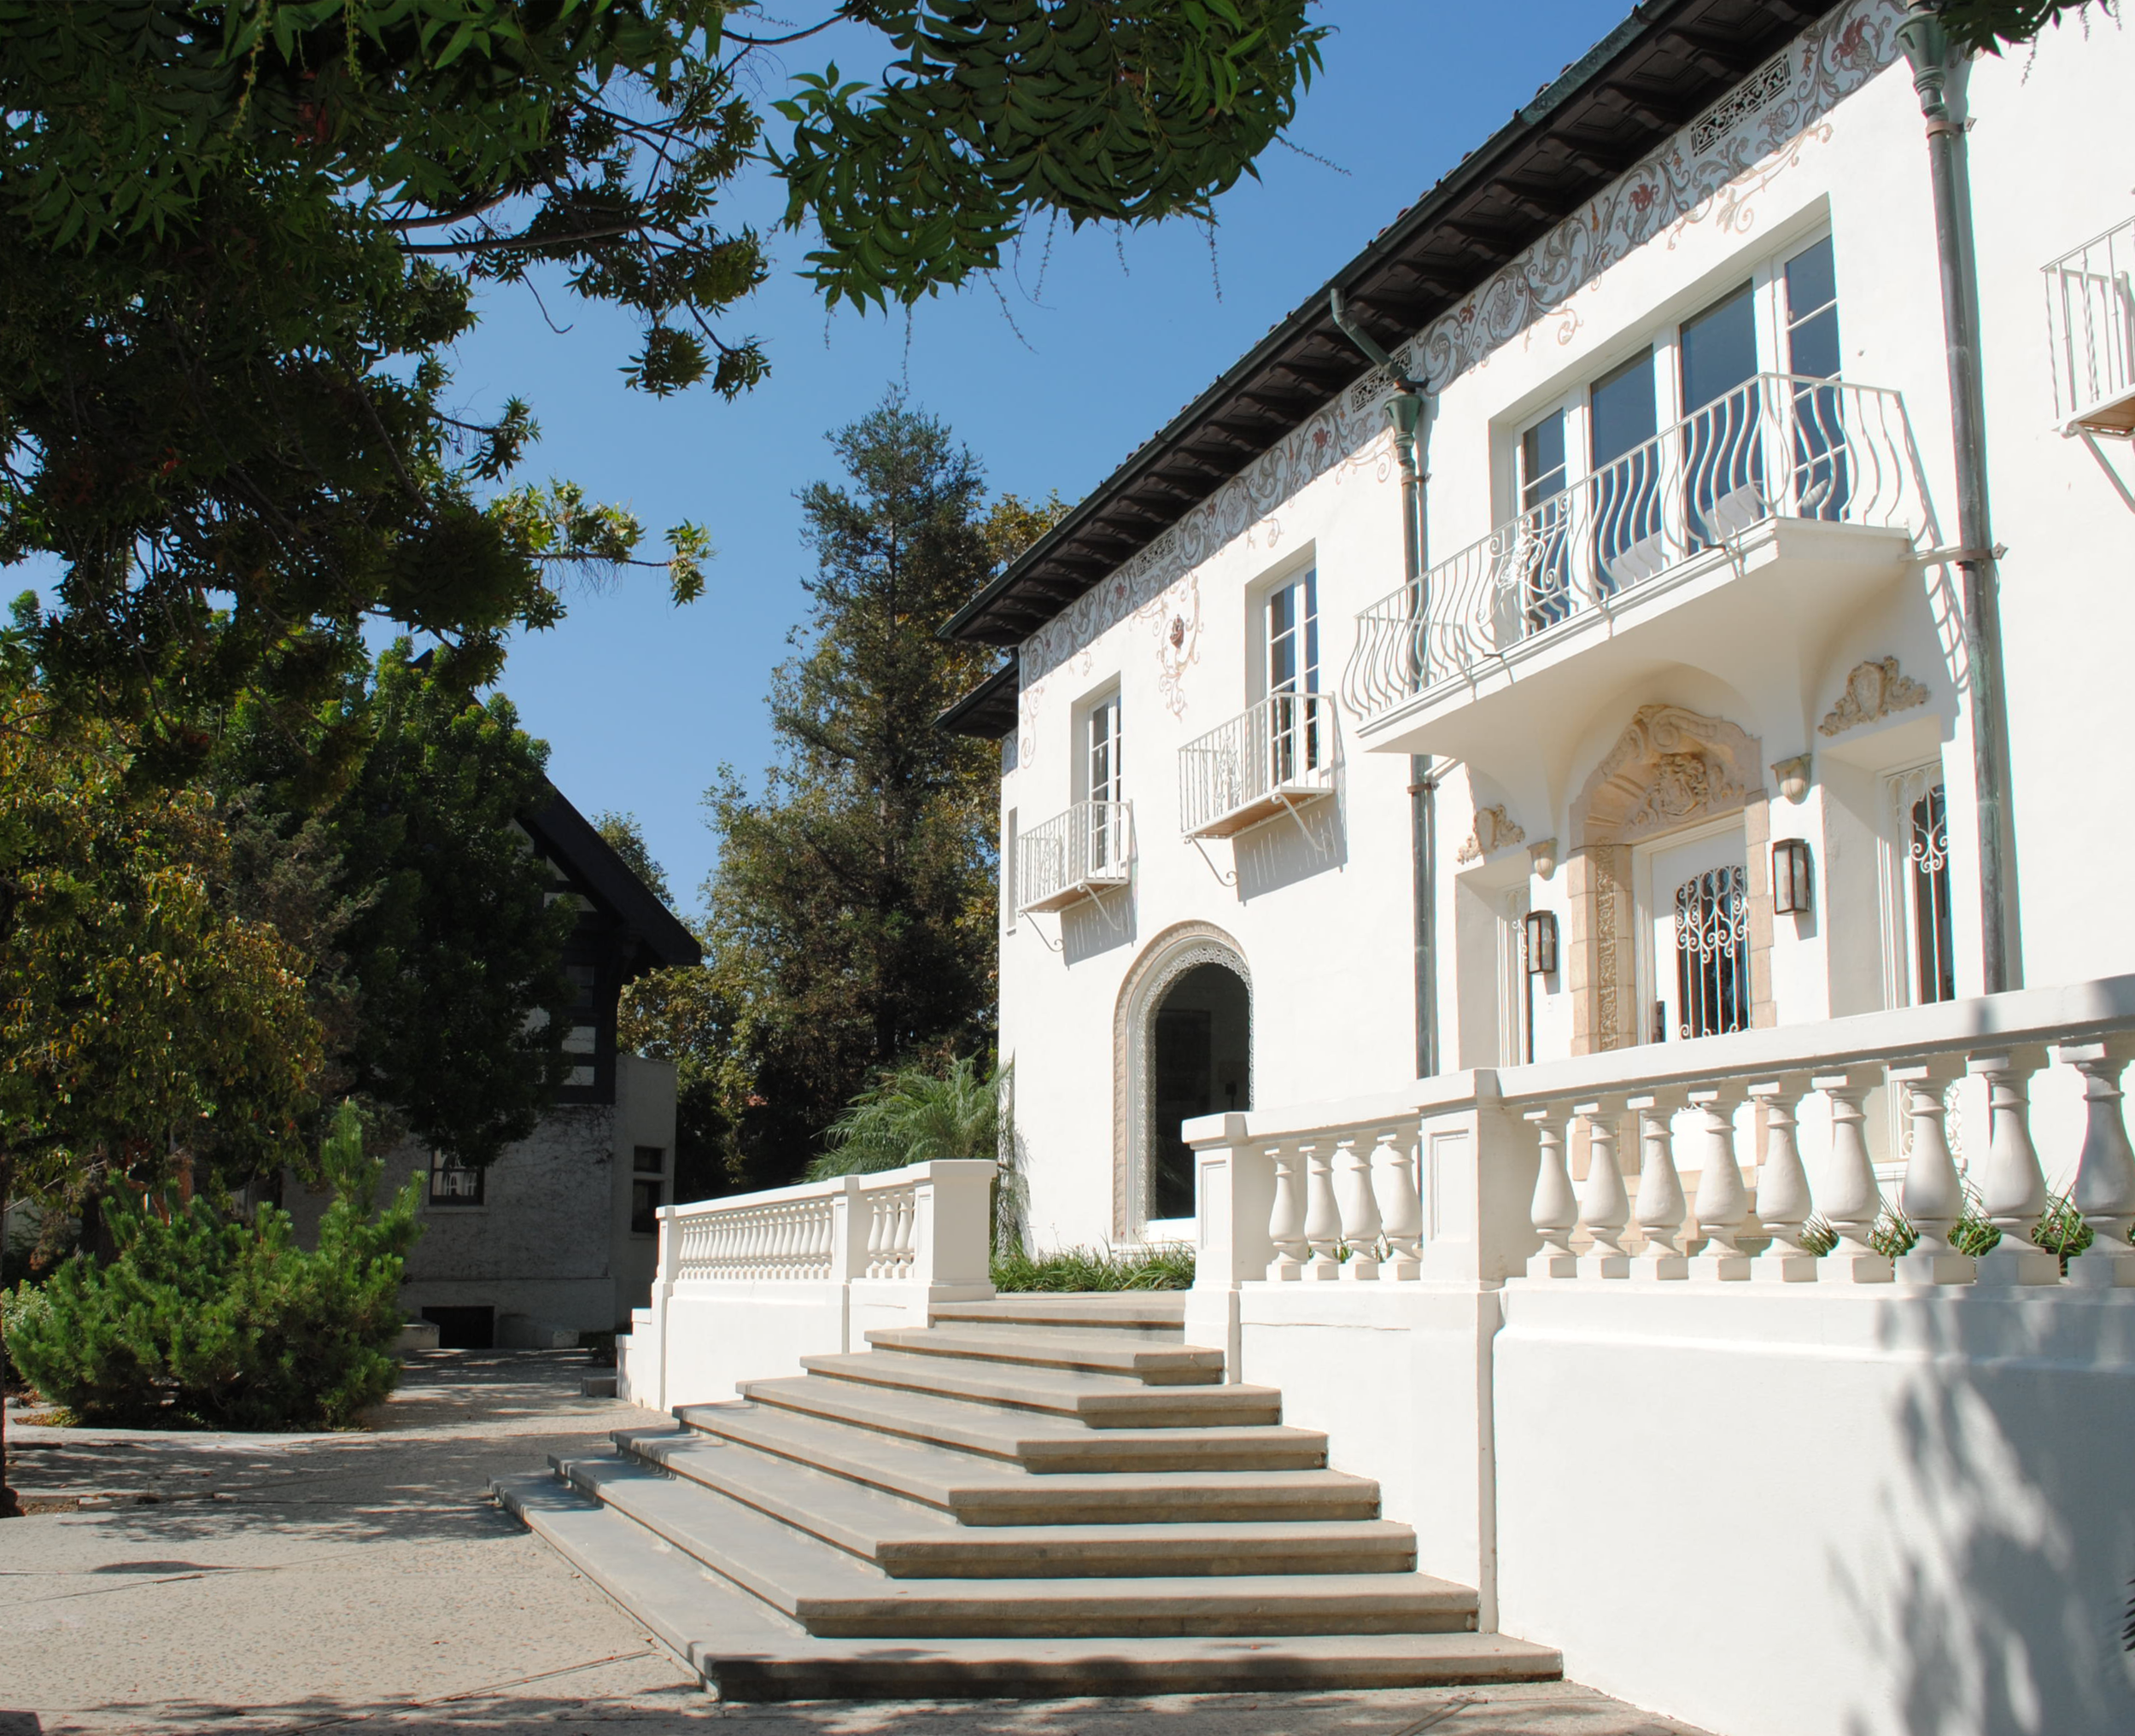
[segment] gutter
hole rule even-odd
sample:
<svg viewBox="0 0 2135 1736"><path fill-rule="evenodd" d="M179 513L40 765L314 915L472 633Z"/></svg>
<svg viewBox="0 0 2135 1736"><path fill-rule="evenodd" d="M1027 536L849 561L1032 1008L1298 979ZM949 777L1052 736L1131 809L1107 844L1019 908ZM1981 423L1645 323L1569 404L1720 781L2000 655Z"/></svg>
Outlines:
<svg viewBox="0 0 2135 1736"><path fill-rule="evenodd" d="M1337 285L1329 289L1330 313L1335 324L1399 389L1385 407L1395 441L1401 476L1405 579L1415 618L1427 615L1429 601L1424 560L1427 530L1426 474L1419 465L1419 443L1427 437L1430 400L1423 382L1410 377L1348 312L1342 290ZM1412 755L1410 783L1414 928L1414 992L1417 1078L1428 1079L1437 1071L1435 938L1435 780L1430 755Z"/></svg>
<svg viewBox="0 0 2135 1736"><path fill-rule="evenodd" d="M1983 385L1978 336L1977 267L1962 162L1964 124L1951 116L1945 85L1957 56L1932 6L1917 0L1898 29L1926 124L1945 324L1960 546L1953 558L1962 576L1964 637L1972 689L1970 713L1980 882L1982 992L1992 996L2012 987L2009 935L2015 913L2007 838L2007 718L1998 599L1998 547L1993 541L1986 446Z"/></svg>

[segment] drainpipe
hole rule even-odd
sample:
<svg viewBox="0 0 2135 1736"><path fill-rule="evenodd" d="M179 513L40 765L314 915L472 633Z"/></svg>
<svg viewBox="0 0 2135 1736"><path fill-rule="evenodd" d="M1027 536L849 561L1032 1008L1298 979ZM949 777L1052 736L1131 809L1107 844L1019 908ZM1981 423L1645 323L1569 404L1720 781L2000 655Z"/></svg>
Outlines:
<svg viewBox="0 0 2135 1736"><path fill-rule="evenodd" d="M1419 468L1419 435L1427 438L1427 400L1424 383L1410 378L1378 343L1348 314L1342 289L1330 289L1331 314L1335 322L1364 354L1396 383L1399 394L1386 406L1401 474L1405 577L1419 619L1428 611L1423 571L1427 527L1424 474ZM1438 1069L1435 1006L1435 794L1436 785L1430 755L1412 755L1411 759L1412 850L1413 864L1414 982L1417 1077L1431 1078Z"/></svg>
<svg viewBox="0 0 2135 1736"><path fill-rule="evenodd" d="M1998 602L1998 549L1992 536L1986 453L1982 380L1977 333L1977 268L1963 188L1962 126L1949 114L1945 88L1954 58L1947 32L1931 9L1917 0L1898 29L1925 120L1935 217L1953 437L1965 640L1972 691L1971 722L1977 820L1984 992L1993 994L2012 987L2009 951L2010 897L2005 839L2006 715Z"/></svg>

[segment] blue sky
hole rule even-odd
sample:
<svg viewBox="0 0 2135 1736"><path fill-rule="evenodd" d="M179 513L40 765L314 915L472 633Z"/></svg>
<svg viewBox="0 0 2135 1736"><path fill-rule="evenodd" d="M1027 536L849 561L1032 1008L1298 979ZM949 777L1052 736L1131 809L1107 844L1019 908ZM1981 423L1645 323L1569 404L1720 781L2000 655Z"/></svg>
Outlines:
<svg viewBox="0 0 2135 1736"><path fill-rule="evenodd" d="M754 782L774 751L763 702L769 676L805 609L797 492L832 471L824 432L865 412L894 383L950 424L983 460L996 489L1078 500L1426 189L1625 15L1624 0L1529 0L1520 6L1416 0L1322 0L1319 15L1338 28L1285 148L1220 202L1214 251L1198 227L1055 237L1040 287L1033 248L1013 278L920 307L910 319L826 313L793 269L807 246L802 237L777 237L774 275L730 323L763 339L773 365L769 379L734 405L702 389L661 402L624 389L618 371L635 342L632 325L547 286L546 317L524 288L496 290L455 359L455 389L468 408L487 412L514 392L530 401L543 433L522 475L572 476L596 497L629 504L654 533L685 518L706 525L718 548L703 599L676 611L656 572L574 598L560 627L515 642L503 682L531 729L552 743L551 775L582 810L635 812L686 914L717 855L699 800L722 760ZM779 209L773 188L743 189L740 214L767 224ZM793 71L820 67L803 44L787 63Z"/></svg>

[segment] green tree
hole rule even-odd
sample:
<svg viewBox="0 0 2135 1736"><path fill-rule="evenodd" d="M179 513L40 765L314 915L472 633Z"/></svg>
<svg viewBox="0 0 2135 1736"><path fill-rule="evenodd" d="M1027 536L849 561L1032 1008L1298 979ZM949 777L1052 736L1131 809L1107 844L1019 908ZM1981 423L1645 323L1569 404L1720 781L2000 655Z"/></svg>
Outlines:
<svg viewBox="0 0 2135 1736"><path fill-rule="evenodd" d="M0 562L44 552L61 561L60 610L38 629L50 676L78 706L143 713L159 680L226 693L266 669L293 708L314 707L354 663L356 629L374 615L455 638L494 658L504 632L558 619L557 567L636 559L641 528L564 484L497 494L535 430L523 403L473 425L450 414L442 352L472 323L475 289L553 266L576 295L630 310L642 332L628 377L655 394L705 381L731 396L763 377L762 348L721 324L769 269L766 237L717 210L735 178L767 158L790 194L787 222L821 234L809 269L830 300L905 303L991 268L1029 222L1138 224L1208 211L1289 120L1319 51L1305 1L843 0L815 26L788 32L732 0L0 0ZM875 80L785 71L768 53L828 27L882 69ZM705 534L678 525L667 563L678 599L700 588ZM784 147L769 144L757 91L783 88Z"/></svg>
<svg viewBox="0 0 2135 1736"><path fill-rule="evenodd" d="M999 541L1024 538L1052 511L1008 498L987 509L981 467L943 425L891 394L874 412L830 436L849 481L816 483L802 494L808 539L818 560L801 652L775 672L769 705L781 751L757 798L728 769L705 798L720 843L719 865L707 886L705 1020L722 1043L717 1063L734 1167L764 1182L790 1179L816 1151L828 1126L879 1072L910 1060L973 1054L988 1043L993 1018L996 862L992 819L998 760L992 746L938 731L933 718L986 673L987 653L940 640L937 628L991 577Z"/></svg>
<svg viewBox="0 0 2135 1736"><path fill-rule="evenodd" d="M0 1201L26 1196L62 1208L79 1203L84 1184L114 1175L185 1178L202 1162L255 1166L295 1153L322 1041L305 996L304 959L270 924L229 910L216 889L227 871L229 845L211 798L199 789L168 790L144 774L122 728L94 720L51 721L48 698L12 646L0 665ZM0 1516L14 1511L0 1433Z"/></svg>
<svg viewBox="0 0 2135 1736"><path fill-rule="evenodd" d="M390 1126L477 1166L532 1130L566 1074L562 1046L570 994L560 962L576 914L568 901L549 901L553 874L534 857L515 820L545 801L547 746L523 731L509 698L472 693L463 659L447 652L417 658L406 640L384 649L368 679L350 679L316 735L293 739L256 710L240 708L213 763L234 833L247 846L235 903L308 938L312 1003L330 1038L320 1096L353 1096L391 1111ZM355 757L323 800L311 786L327 733L355 745Z"/></svg>
<svg viewBox="0 0 2135 1736"><path fill-rule="evenodd" d="M1940 0L1933 7L1953 40L1965 47L1982 52L1999 54L2003 46L2033 42L2044 30L2070 13L2086 17L2094 0ZM2095 0L2103 16L2118 18L2118 0Z"/></svg>

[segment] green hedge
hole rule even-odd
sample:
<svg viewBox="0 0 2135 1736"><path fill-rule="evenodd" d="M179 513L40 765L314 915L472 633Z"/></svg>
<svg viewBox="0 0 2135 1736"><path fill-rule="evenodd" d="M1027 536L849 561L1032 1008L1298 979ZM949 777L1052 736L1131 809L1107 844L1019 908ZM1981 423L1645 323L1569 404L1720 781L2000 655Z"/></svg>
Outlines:
<svg viewBox="0 0 2135 1736"><path fill-rule="evenodd" d="M991 1275L997 1292L1048 1292L1056 1293L1184 1289L1193 1285L1196 1258L1190 1247L1169 1246L1122 1254L1111 1250L1067 1249L1037 1257L1017 1251L994 1256Z"/></svg>

